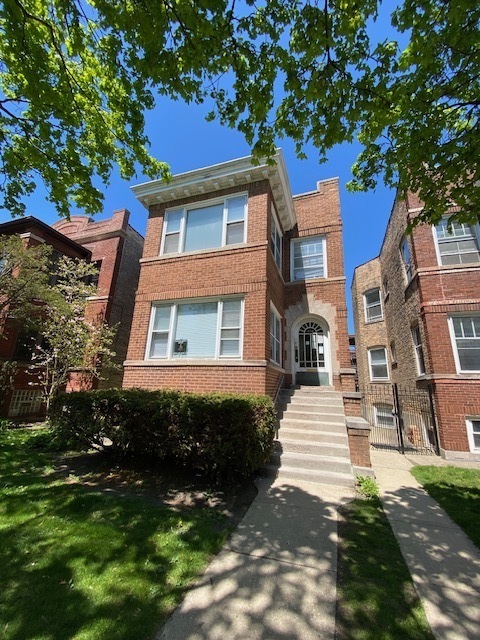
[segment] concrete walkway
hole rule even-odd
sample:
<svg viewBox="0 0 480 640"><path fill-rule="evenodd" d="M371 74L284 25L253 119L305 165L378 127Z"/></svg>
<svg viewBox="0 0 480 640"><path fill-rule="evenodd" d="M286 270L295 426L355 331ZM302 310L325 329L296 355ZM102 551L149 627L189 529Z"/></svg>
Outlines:
<svg viewBox="0 0 480 640"><path fill-rule="evenodd" d="M399 453L372 451L372 463L380 490L384 508L425 608L427 618L434 634L440 640L480 640L480 552L470 540L418 483L409 471L414 464L449 464L439 458L423 456L403 456ZM480 466L476 463L461 466Z"/></svg>
<svg viewBox="0 0 480 640"><path fill-rule="evenodd" d="M354 497L353 489L285 480L264 478L258 482L259 493L236 531L156 637L156 640L327 640L334 640L337 562L337 508ZM403 456L399 453L372 451L372 461L384 508L425 608L428 621L437 640L480 640L480 552L411 475L410 468L415 464L447 464L437 457Z"/></svg>
<svg viewBox="0 0 480 640"><path fill-rule="evenodd" d="M156 636L156 640L333 640L335 632L337 546L337 512L339 505L353 498L353 489L266 478L258 482L259 493L234 534L163 628Z"/></svg>

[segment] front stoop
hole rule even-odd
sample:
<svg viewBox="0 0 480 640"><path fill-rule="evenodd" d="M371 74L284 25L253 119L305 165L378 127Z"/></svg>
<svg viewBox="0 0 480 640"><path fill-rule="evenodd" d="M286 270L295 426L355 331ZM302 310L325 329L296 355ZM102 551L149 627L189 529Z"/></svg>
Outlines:
<svg viewBox="0 0 480 640"><path fill-rule="evenodd" d="M269 476L279 477L283 480L299 480L319 484L343 486L354 486L354 477L350 457L342 394L329 387L301 387L282 390L279 395L277 406L279 413L279 423L278 436L274 444L274 450L269 463L264 467L264 473Z"/></svg>

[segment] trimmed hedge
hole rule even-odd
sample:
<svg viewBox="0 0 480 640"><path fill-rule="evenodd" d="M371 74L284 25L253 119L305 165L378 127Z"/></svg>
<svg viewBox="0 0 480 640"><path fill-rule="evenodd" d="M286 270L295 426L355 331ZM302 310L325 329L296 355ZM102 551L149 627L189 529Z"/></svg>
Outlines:
<svg viewBox="0 0 480 640"><path fill-rule="evenodd" d="M271 399L265 396L232 394L191 394L171 390L153 391L138 389L112 389L62 394L53 402L49 420L60 436L76 447L85 448L104 448L105 439L110 440L112 449L124 455L153 457L159 460L174 459L186 467L200 471L214 481L228 482L247 476L262 466L268 459L272 449L276 420L276 415Z"/></svg>

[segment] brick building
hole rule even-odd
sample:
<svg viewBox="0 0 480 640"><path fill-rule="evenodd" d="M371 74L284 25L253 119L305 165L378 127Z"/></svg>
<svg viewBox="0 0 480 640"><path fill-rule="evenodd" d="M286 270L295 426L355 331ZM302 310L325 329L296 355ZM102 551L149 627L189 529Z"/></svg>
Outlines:
<svg viewBox="0 0 480 640"><path fill-rule="evenodd" d="M8 317L4 326L0 327L0 362L11 360L16 361L18 366L14 381L13 389L8 393L3 404L0 408L0 415L4 416L15 417L23 415L37 415L42 411L40 391L32 388L29 383L32 379L29 370L35 336ZM91 255L89 250L34 217L29 216L0 224L0 235L19 235L27 247L37 246L44 243L50 245L57 254L89 261Z"/></svg>
<svg viewBox="0 0 480 640"><path fill-rule="evenodd" d="M422 204L413 193L404 198L396 198L379 256L356 268L352 286L356 341L358 376L360 384L389 385L393 382L420 390L431 390L434 403L434 412L441 454L447 458L480 458L480 238L479 225L455 224L448 229L446 216L437 226L418 225L409 236L405 234L408 224L422 209ZM388 414L388 407L379 406L380 414Z"/></svg>
<svg viewBox="0 0 480 640"><path fill-rule="evenodd" d="M275 394L280 385L293 382L299 384L331 385L340 390L354 390L354 374L349 357L338 181L334 179L319 182L316 191L292 197L282 155L279 150L273 164L252 165L250 156L175 176L169 183L154 181L135 186L132 190L149 212L149 217L124 378L124 387L171 388L200 392L216 390Z"/></svg>
<svg viewBox="0 0 480 640"><path fill-rule="evenodd" d="M114 347L118 364L122 365L126 355L140 266L139 262L143 248L143 238L128 224L129 212L125 210L114 211L112 218L94 222L86 216L73 216L68 220L61 220L50 226L33 217L26 217L0 225L0 234L19 234L28 245L47 243L59 254L95 262L99 268L98 283L98 294L89 300L87 312L91 317L102 317L111 325L118 325ZM6 399L2 413L12 417L38 414L41 410L39 391L27 384L32 380L28 370L31 354L25 347L26 337L21 326L10 323L2 330L6 338L0 339L0 360L15 360L20 365L13 390ZM97 383L103 387L121 386L123 374L121 366L106 379ZM73 389L80 387L80 377L73 376L69 387Z"/></svg>
<svg viewBox="0 0 480 640"><path fill-rule="evenodd" d="M95 221L85 216L71 216L70 220L60 220L52 225L53 229L60 232L88 249L91 255L91 259L99 269L97 294L94 299L90 299L88 310L92 317L102 317L109 325L118 327L113 348L116 353L115 360L119 366L118 371L110 374L107 380L99 380L98 387L121 386L123 375L122 366L126 356L135 300L135 294L138 282L143 245L143 237L129 225L129 211L122 209L114 212L111 218Z"/></svg>

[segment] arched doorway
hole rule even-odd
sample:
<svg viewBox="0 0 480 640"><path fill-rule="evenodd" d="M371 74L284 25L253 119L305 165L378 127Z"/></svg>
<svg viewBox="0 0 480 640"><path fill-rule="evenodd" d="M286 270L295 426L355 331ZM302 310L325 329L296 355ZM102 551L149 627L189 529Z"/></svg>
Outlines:
<svg viewBox="0 0 480 640"><path fill-rule="evenodd" d="M330 360L328 327L318 319L315 318L303 319L298 325L294 335L295 384L318 386L330 385Z"/></svg>

